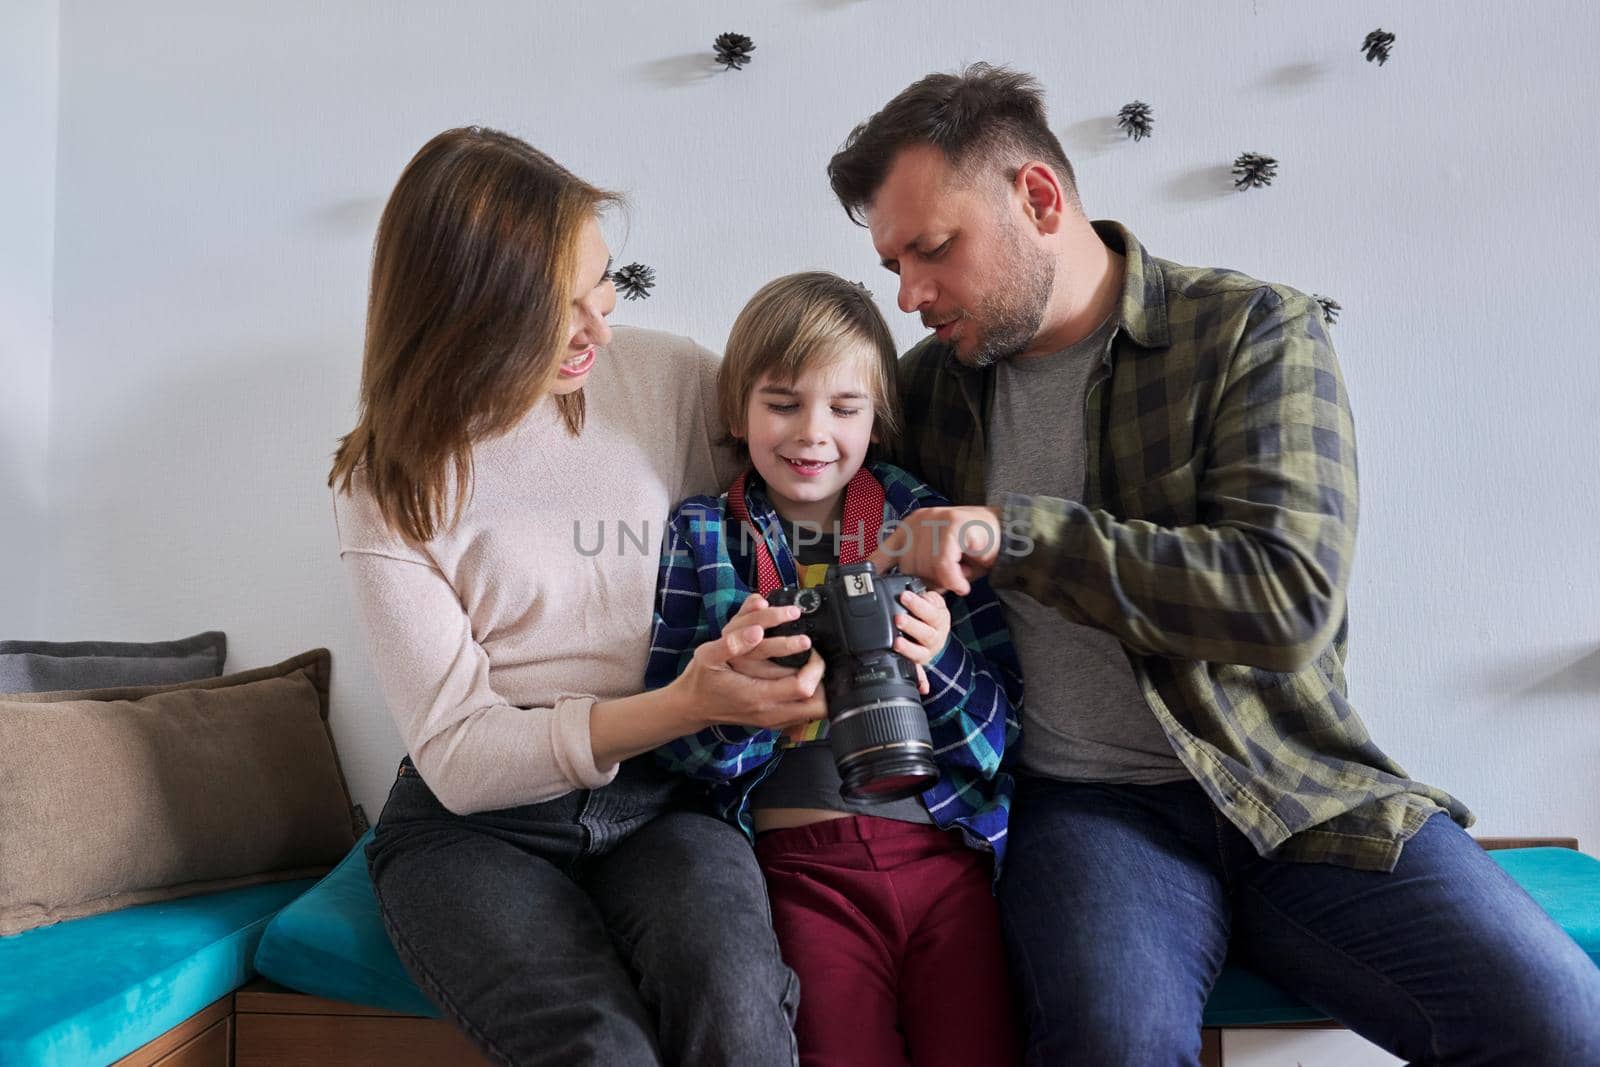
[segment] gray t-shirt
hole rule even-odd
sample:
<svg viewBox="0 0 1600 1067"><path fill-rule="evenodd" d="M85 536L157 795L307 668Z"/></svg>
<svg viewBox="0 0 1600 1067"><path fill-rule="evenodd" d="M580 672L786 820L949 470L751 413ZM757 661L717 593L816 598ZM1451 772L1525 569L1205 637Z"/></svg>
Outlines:
<svg viewBox="0 0 1600 1067"><path fill-rule="evenodd" d="M1025 594L1012 590L997 590L1023 669L1026 687L1019 765L1025 772L1061 780L1140 784L1171 782L1189 777L1145 700L1119 639L1106 631L1076 624ZM1115 325L1114 315L1086 338L1064 350L1041 357L1000 361L989 425L986 478L991 504L1000 506L1007 492L1082 500L1086 470L1084 411L1088 382L1100 364Z"/></svg>

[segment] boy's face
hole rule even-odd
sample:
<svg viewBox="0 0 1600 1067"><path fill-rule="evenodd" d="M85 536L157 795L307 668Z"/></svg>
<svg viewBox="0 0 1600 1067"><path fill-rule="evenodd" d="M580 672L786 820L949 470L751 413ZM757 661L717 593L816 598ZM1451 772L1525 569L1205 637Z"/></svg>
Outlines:
<svg viewBox="0 0 1600 1067"><path fill-rule="evenodd" d="M875 355L865 343L856 343L789 382L776 381L769 372L757 382L747 402L746 425L738 435L746 440L753 464L764 479L773 505L784 519L827 527L840 517L844 489L861 466L873 438L875 411L866 371Z"/></svg>

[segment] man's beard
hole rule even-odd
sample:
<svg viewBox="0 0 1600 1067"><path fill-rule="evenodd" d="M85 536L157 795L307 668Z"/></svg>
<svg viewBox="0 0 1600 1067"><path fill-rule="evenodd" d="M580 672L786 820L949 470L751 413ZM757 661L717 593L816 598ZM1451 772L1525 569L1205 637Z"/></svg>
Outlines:
<svg viewBox="0 0 1600 1067"><path fill-rule="evenodd" d="M1052 256L1032 249L1016 239L1010 252L1011 261L1019 268L1014 284L1000 287L980 300L974 323L979 329L978 345L970 359L970 364L981 369L1019 354L1027 349L1038 333L1053 289L1056 265Z"/></svg>

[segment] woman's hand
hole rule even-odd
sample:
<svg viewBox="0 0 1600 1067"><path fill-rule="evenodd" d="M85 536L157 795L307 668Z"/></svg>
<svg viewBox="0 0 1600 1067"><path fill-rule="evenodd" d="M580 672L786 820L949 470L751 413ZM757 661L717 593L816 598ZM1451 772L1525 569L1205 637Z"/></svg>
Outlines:
<svg viewBox="0 0 1600 1067"><path fill-rule="evenodd" d="M895 615L894 623L899 633L894 642L894 651L916 665L919 691L925 697L930 691L924 668L942 652L948 640L951 626L951 615L942 595L932 591L918 593L908 590L902 593L900 602L910 613Z"/></svg>
<svg viewBox="0 0 1600 1067"><path fill-rule="evenodd" d="M804 666L795 670L771 662L770 657L803 652L811 647L807 637L766 638L765 629L799 617L798 607L768 607L761 598L752 596L718 639L698 646L687 669L667 689L679 688L686 708L694 721L690 732L715 724L732 724L761 729L777 729L825 717L827 710L821 680L825 666L814 650Z"/></svg>
<svg viewBox="0 0 1600 1067"><path fill-rule="evenodd" d="M687 668L671 684L656 690L594 703L589 720L591 749L596 766L604 768L715 724L729 724L761 729L777 729L826 717L825 693L820 683L825 666L814 650L803 667L796 669L772 663L769 658L807 651L811 644L806 636L767 638L766 630L799 617L797 606L770 607L762 597L751 596L718 639L698 646Z"/></svg>
<svg viewBox="0 0 1600 1067"><path fill-rule="evenodd" d="M732 655L727 666L748 678L773 679L789 677L797 669L773 663L771 659L808 651L811 647L810 637L802 635L783 637L767 637L766 631L799 618L801 610L795 606L770 607L765 599L758 594L751 594L743 603L738 612L722 630L724 640L737 633L745 634L739 640L740 648L753 641L749 651Z"/></svg>

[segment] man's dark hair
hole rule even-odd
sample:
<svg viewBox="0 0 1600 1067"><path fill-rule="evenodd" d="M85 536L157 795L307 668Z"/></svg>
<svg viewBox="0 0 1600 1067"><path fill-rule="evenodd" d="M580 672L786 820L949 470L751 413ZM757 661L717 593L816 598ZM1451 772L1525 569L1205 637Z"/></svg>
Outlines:
<svg viewBox="0 0 1600 1067"><path fill-rule="evenodd" d="M1054 167L1072 204L1079 203L1074 171L1055 134L1049 129L1041 87L1031 75L986 63L974 63L958 74L933 73L908 86L882 109L852 131L827 166L831 187L853 222L864 224L864 212L883 182L897 154L904 148L925 143L938 148L952 168L969 180L994 167L1009 182L1022 162L1037 158Z"/></svg>

